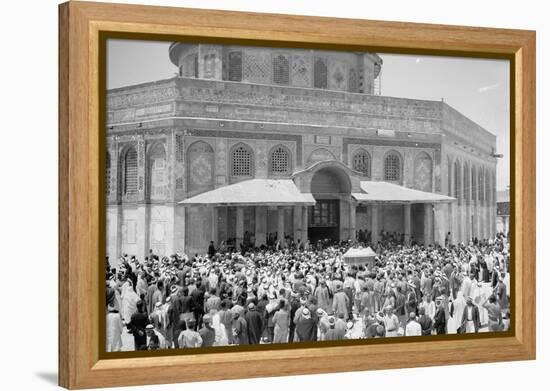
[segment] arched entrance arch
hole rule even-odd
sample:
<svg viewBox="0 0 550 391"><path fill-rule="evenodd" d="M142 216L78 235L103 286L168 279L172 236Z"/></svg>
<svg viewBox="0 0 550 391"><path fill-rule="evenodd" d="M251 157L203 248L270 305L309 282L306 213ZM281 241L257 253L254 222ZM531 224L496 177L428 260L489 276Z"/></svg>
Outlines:
<svg viewBox="0 0 550 391"><path fill-rule="evenodd" d="M308 232L308 238L313 243L319 240L323 240L327 239L337 241L341 240L341 228L348 220L344 218L349 216L349 212L345 214L344 209L348 207L352 188L350 177L345 170L335 165L328 165L320 167L314 172L311 178L310 190L316 201L315 205L310 207L309 213Z"/></svg>

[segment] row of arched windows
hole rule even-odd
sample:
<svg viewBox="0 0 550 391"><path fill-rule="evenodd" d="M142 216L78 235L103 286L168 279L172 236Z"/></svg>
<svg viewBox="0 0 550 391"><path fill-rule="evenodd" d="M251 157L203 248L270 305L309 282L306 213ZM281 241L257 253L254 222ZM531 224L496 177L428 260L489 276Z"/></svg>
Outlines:
<svg viewBox="0 0 550 391"><path fill-rule="evenodd" d="M209 143L198 141L189 146L187 155L188 183L189 187L198 190L211 187L213 178L214 152ZM167 182L166 152L162 143L156 143L150 147L148 154L147 179L147 197L151 199L164 199ZM136 195L138 191L138 156L135 146L130 146L122 151L119 168L119 195L125 197ZM230 152L229 173L232 179L248 178L254 176L254 154L252 148L244 143L239 143L232 148ZM269 174L274 175L290 175L292 168L292 156L289 148L283 145L278 145L272 149L269 155ZM111 158L107 152L106 161L106 189L108 196L111 191ZM182 153L183 147L181 138L176 137L176 161L182 161ZM182 178L176 178L176 189L183 189L183 183Z"/></svg>
<svg viewBox="0 0 550 391"><path fill-rule="evenodd" d="M163 143L153 143L148 152L146 197L153 200L164 200L167 183L166 166L166 153ZM130 197L136 195L142 186L139 181L138 176L138 154L136 148L132 145L123 150L120 158L118 172L118 195L124 197ZM111 184L112 178L111 157L107 152L106 161L106 187L107 195L111 194L112 188Z"/></svg>
<svg viewBox="0 0 550 391"><path fill-rule="evenodd" d="M272 71L273 83L280 85L290 85L290 56L283 54L277 54L272 61ZM227 80L234 81L242 81L243 75L243 55L242 51L233 51L228 53L227 58L227 62L223 65L226 69ZM315 57L313 65L313 88L328 89L328 62L326 58L320 57ZM357 92L359 89L359 77L357 71L353 68L349 70L348 81L348 90L351 92Z"/></svg>
<svg viewBox="0 0 550 391"><path fill-rule="evenodd" d="M230 176L233 178L252 177L254 174L254 155L252 149L246 144L240 143L232 148L230 154ZM269 155L269 159L268 170L271 175L290 175L292 168L292 158L290 150L286 146L278 145L272 149Z"/></svg>
<svg viewBox="0 0 550 391"><path fill-rule="evenodd" d="M420 152L416 157L414 163L414 176L413 187L423 191L432 191L432 173L433 175L432 158L425 152ZM396 151L389 151L385 156L383 162L383 168L382 177L384 181L401 183L403 178L403 167L401 155ZM367 177L372 177L372 162L370 154L361 147L352 154L351 163L352 169Z"/></svg>
<svg viewBox="0 0 550 391"><path fill-rule="evenodd" d="M463 165L456 159L453 163L449 159L448 166L448 195L457 199L459 204L474 202L494 202L495 173L483 167L470 166L467 162Z"/></svg>
<svg viewBox="0 0 550 391"><path fill-rule="evenodd" d="M187 150L187 181L190 191L205 190L213 186L214 168L214 151L210 144L203 141L197 141L189 146ZM148 149L147 182L146 194L149 199L164 199L167 182L166 152L162 143L155 143ZM130 146L122 152L119 168L119 194L123 196L131 196L138 193L138 155L134 146ZM229 174L232 180L236 180L253 177L255 168L254 153L251 147L244 143L239 143L231 148L228 158L229 162ZM268 156L268 171L270 175L289 175L292 171L292 154L288 147L280 144L272 148ZM414 167L414 188L425 191L432 191L432 159L426 152L421 152L416 157ZM391 182L401 182L403 177L403 168L402 159L397 151L389 151L385 156L383 162L383 180ZM372 160L370 155L364 148L359 148L353 154L351 160L352 169L367 177L372 177ZM181 137L176 137L175 149L177 162L183 162L183 141ZM106 167L107 185L107 194L111 192L111 159L107 153ZM176 180L176 189L183 189L183 178L179 177ZM454 188L456 198L461 199L458 190L463 187L459 185ZM459 172L460 167L455 165L455 177L460 179ZM475 171L472 171L472 184L476 179Z"/></svg>

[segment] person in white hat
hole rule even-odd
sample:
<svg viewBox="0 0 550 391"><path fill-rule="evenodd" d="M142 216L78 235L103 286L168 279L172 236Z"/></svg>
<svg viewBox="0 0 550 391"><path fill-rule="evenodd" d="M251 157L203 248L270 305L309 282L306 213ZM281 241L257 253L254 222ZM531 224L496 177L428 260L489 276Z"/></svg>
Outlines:
<svg viewBox="0 0 550 391"><path fill-rule="evenodd" d="M147 344L148 348L151 350L153 345L153 348L164 349L168 349L169 347L165 338L163 334L151 324L146 326Z"/></svg>

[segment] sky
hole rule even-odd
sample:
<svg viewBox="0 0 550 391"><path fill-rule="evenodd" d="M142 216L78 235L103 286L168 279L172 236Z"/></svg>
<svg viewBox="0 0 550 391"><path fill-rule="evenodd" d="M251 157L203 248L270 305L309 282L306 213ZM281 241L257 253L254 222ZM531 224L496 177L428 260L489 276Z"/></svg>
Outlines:
<svg viewBox="0 0 550 391"><path fill-rule="evenodd" d="M378 53L383 60L381 76L381 95L417 99L442 100L496 136L496 153L505 155L497 162L497 190L505 190L509 184L510 157L509 140L509 62L505 60L497 60L434 56L401 55ZM107 46L107 89L174 77L177 72L176 66L171 63L168 57L169 42L129 40L109 40Z"/></svg>

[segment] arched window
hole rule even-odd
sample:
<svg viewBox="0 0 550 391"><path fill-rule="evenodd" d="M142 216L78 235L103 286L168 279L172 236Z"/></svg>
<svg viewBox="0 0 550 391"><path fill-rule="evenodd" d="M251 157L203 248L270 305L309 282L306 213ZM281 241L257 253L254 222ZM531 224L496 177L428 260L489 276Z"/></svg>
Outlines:
<svg viewBox="0 0 550 391"><path fill-rule="evenodd" d="M358 88L358 82L357 73L354 68L350 69L348 83L348 90L351 92L357 92Z"/></svg>
<svg viewBox="0 0 550 391"><path fill-rule="evenodd" d="M153 146L149 153L149 189L148 193L151 200L161 200L165 199L167 182L166 167L166 156L165 149L162 143L158 142Z"/></svg>
<svg viewBox="0 0 550 391"><path fill-rule="evenodd" d="M463 187L464 191L463 190L465 204L469 204L470 203L471 195L470 180L469 175L470 175L470 171L469 167L467 163L466 162L463 168L463 183L464 183Z"/></svg>
<svg viewBox="0 0 550 391"><path fill-rule="evenodd" d="M241 144L234 148L231 154L231 177L251 177L253 174L253 162L251 149L244 145L245 144Z"/></svg>
<svg viewBox="0 0 550 391"><path fill-rule="evenodd" d="M209 53L204 56L203 63L203 78L213 78L215 74L215 66L216 54L214 53Z"/></svg>
<svg viewBox="0 0 550 391"><path fill-rule="evenodd" d="M111 163L110 154L107 150L106 157L106 194L108 198L110 193L111 177Z"/></svg>
<svg viewBox="0 0 550 391"><path fill-rule="evenodd" d="M182 134L177 133L175 137L175 154L176 162L181 163L183 163L183 153L184 149L183 144L183 138ZM175 186L176 190L182 190L183 188L183 176L181 172L179 174L177 171L175 181Z"/></svg>
<svg viewBox="0 0 550 391"><path fill-rule="evenodd" d="M321 88L326 89L328 85L328 79L327 64L326 59L321 58L317 58L314 63L314 88Z"/></svg>
<svg viewBox="0 0 550 391"><path fill-rule="evenodd" d="M361 148L353 155L352 166L353 170L357 171L363 174L364 176L369 177L371 176L371 160L370 156L367 151Z"/></svg>
<svg viewBox="0 0 550 391"><path fill-rule="evenodd" d="M126 152L124 159L124 176L123 191L125 196L137 194L138 175L137 174L138 168L137 153L134 147L130 147Z"/></svg>
<svg viewBox="0 0 550 391"><path fill-rule="evenodd" d="M289 84L289 61L287 57L281 54L275 57L273 61L273 80L275 84L282 84L284 85Z"/></svg>
<svg viewBox="0 0 550 391"><path fill-rule="evenodd" d="M479 201L483 201L483 172L482 168L479 169L478 178L478 185L477 189L478 195L478 199Z"/></svg>
<svg viewBox="0 0 550 391"><path fill-rule="evenodd" d="M395 152L391 152L384 158L384 181L401 181L401 170L400 157Z"/></svg>
<svg viewBox="0 0 550 391"><path fill-rule="evenodd" d="M462 176L460 163L457 160L454 165L454 170L455 168L454 175L455 183L454 196L458 201L459 204L462 203Z"/></svg>
<svg viewBox="0 0 550 391"><path fill-rule="evenodd" d="M236 51L234 52L230 52L228 56L228 80L233 81L242 81L242 51Z"/></svg>
<svg viewBox="0 0 550 391"><path fill-rule="evenodd" d="M488 204L486 205L491 205L492 200L491 199L491 174L488 169L487 172L485 175L485 202Z"/></svg>
<svg viewBox="0 0 550 391"><path fill-rule="evenodd" d="M198 78L198 54L196 53L190 53L192 54L188 54L185 58L185 77L191 77Z"/></svg>
<svg viewBox="0 0 550 391"><path fill-rule="evenodd" d="M453 171L452 162L450 158L449 157L447 164L448 171L447 176L447 185L448 183L447 194L450 198L451 197L453 196L452 181L452 177Z"/></svg>
<svg viewBox="0 0 550 391"><path fill-rule="evenodd" d="M472 166L471 171L471 199L473 203L476 201L477 197L477 185L476 187L477 179L476 170L474 166Z"/></svg>
<svg viewBox="0 0 550 391"><path fill-rule="evenodd" d="M286 174L290 173L291 167L291 156L289 151L287 147L281 146L276 146L272 151L270 155L269 169L270 173L275 174Z"/></svg>

